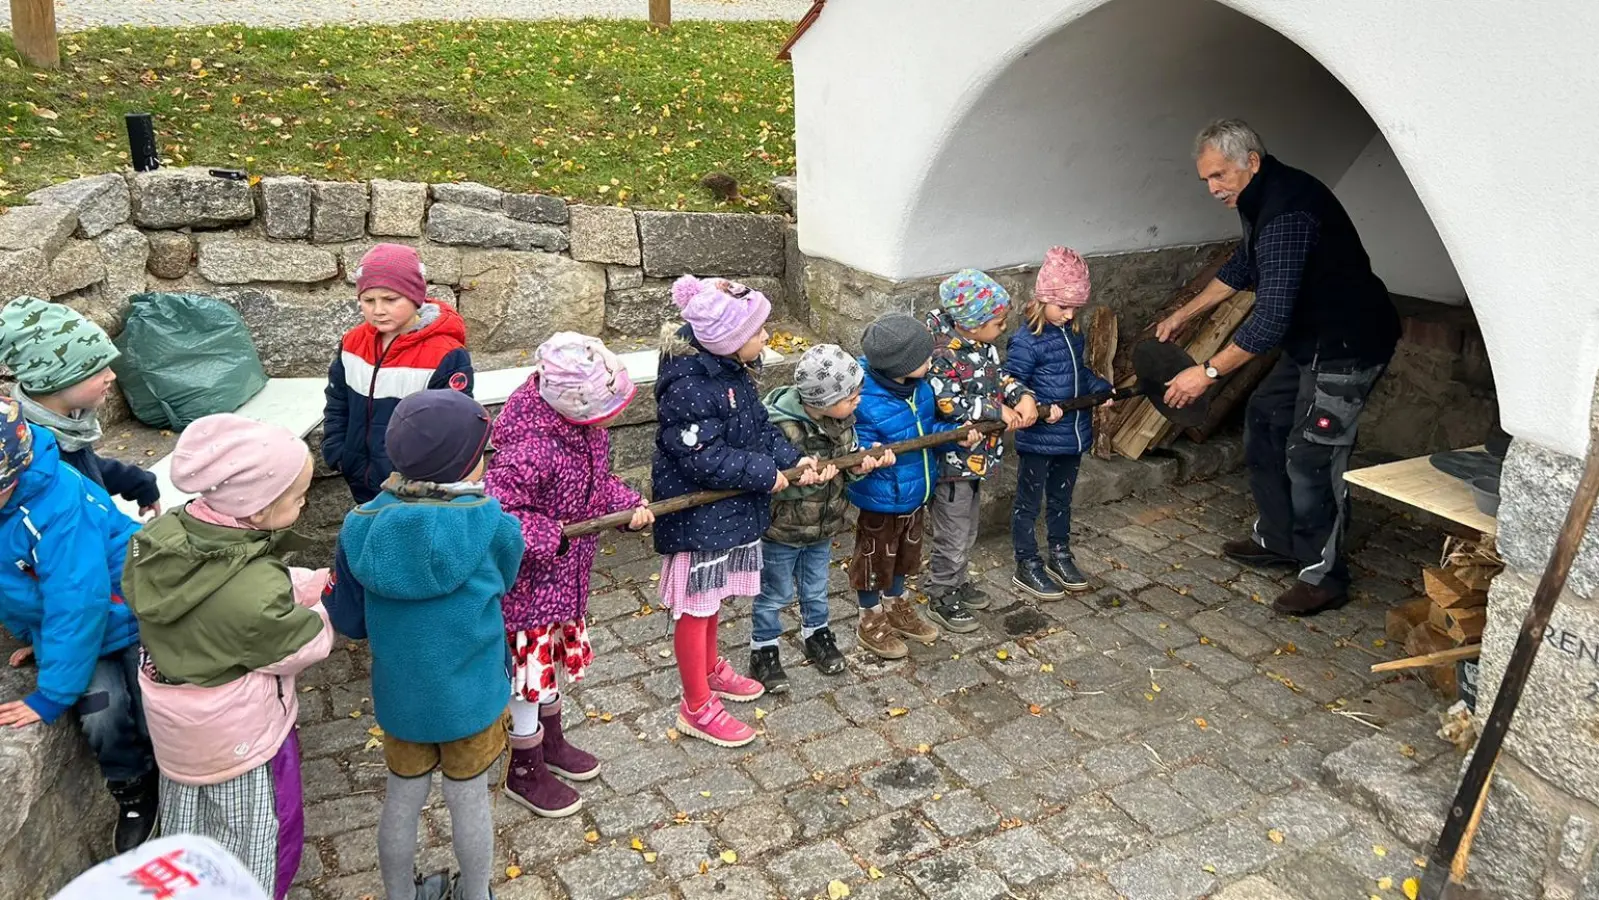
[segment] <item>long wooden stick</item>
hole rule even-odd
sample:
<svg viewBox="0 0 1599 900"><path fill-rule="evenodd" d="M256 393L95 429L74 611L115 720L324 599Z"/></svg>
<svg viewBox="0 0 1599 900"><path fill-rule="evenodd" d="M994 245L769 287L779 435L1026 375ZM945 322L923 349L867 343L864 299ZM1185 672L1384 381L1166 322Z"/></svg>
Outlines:
<svg viewBox="0 0 1599 900"><path fill-rule="evenodd" d="M1485 795L1490 774L1498 758L1557 599L1564 588L1572 564L1587 529L1599 491L1599 435L1591 435L1585 467L1554 548L1527 611L1492 708L1448 814L1424 878L1421 895L1430 898L1442 898L1447 879L1468 830L1471 816Z"/></svg>
<svg viewBox="0 0 1599 900"><path fill-rule="evenodd" d="M1468 868L1470 850L1478 829L1492 782L1493 772L1490 772L1482 793L1479 797L1467 825L1459 848L1450 866L1449 880L1454 884L1464 886Z"/></svg>
<svg viewBox="0 0 1599 900"><path fill-rule="evenodd" d="M1480 644L1472 644L1431 653L1378 663L1371 666L1370 671L1375 673L1453 664L1458 661L1477 658L1480 654L1481 648Z"/></svg>

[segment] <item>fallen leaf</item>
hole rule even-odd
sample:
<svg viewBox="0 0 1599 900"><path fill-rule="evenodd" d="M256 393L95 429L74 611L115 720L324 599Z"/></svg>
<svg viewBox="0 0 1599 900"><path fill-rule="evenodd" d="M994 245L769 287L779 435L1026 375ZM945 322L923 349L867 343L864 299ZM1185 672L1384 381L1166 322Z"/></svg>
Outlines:
<svg viewBox="0 0 1599 900"><path fill-rule="evenodd" d="M375 737L369 738L364 747L367 752L382 747L383 743L381 739Z"/></svg>
<svg viewBox="0 0 1599 900"><path fill-rule="evenodd" d="M1416 878L1406 878L1402 885L1402 890L1405 896L1410 900L1417 900L1420 884Z"/></svg>
<svg viewBox="0 0 1599 900"><path fill-rule="evenodd" d="M665 659L672 657L672 650L669 648L663 648L658 651L658 657Z"/></svg>
<svg viewBox="0 0 1599 900"><path fill-rule="evenodd" d="M1270 841L1275 844L1282 844L1285 839L1283 833L1277 829L1272 829L1268 831L1267 836Z"/></svg>
<svg viewBox="0 0 1599 900"><path fill-rule="evenodd" d="M655 851L645 851L642 855L643 861L648 864L652 864L656 862L658 858L658 853Z"/></svg>
<svg viewBox="0 0 1599 900"><path fill-rule="evenodd" d="M1418 856L1413 858L1413 862L1418 868L1427 869L1428 861L1423 857Z"/></svg>
<svg viewBox="0 0 1599 900"><path fill-rule="evenodd" d="M996 658L1002 661L1008 659L1009 655L1007 650L1003 648L996 650Z"/></svg>
<svg viewBox="0 0 1599 900"><path fill-rule="evenodd" d="M1051 663L1044 663L1040 665L1040 672L1045 673L1054 673L1054 665Z"/></svg>
<svg viewBox="0 0 1599 900"><path fill-rule="evenodd" d="M1153 693L1152 693L1146 691L1144 695L1147 701L1153 702L1155 698Z"/></svg>
<svg viewBox="0 0 1599 900"><path fill-rule="evenodd" d="M1373 854L1380 858L1386 856L1388 852L1386 847L1382 845L1373 845Z"/></svg>
<svg viewBox="0 0 1599 900"><path fill-rule="evenodd" d="M599 720L602 722L608 723L612 721L614 717L612 713L606 712L598 716Z"/></svg>
<svg viewBox="0 0 1599 900"><path fill-rule="evenodd" d="M47 108L35 106L30 103L30 108L34 115L40 118L48 120L55 120L59 118L59 114L52 110Z"/></svg>
<svg viewBox="0 0 1599 900"><path fill-rule="evenodd" d="M360 718L361 714L360 710L351 711L347 716L352 719L356 719Z"/></svg>
<svg viewBox="0 0 1599 900"><path fill-rule="evenodd" d="M1043 708L1037 704L1031 704L1028 708L1029 713L1034 716L1042 716Z"/></svg>
<svg viewBox="0 0 1599 900"><path fill-rule="evenodd" d="M666 735L669 741L677 741L680 737L680 733L674 728L668 728L666 731Z"/></svg>
<svg viewBox="0 0 1599 900"><path fill-rule="evenodd" d="M1377 880L1376 884L1379 890L1385 891L1391 889L1393 885L1393 878L1385 876Z"/></svg>
<svg viewBox="0 0 1599 900"><path fill-rule="evenodd" d="M636 851L641 851L645 850L645 846L641 838L637 836L632 836L630 843L631 848Z"/></svg>
<svg viewBox="0 0 1599 900"><path fill-rule="evenodd" d="M934 793L931 798L935 802L942 799L942 793Z"/></svg>
<svg viewBox="0 0 1599 900"><path fill-rule="evenodd" d="M1199 717L1194 720L1195 725L1202 730L1209 727L1207 720L1203 717Z"/></svg>
<svg viewBox="0 0 1599 900"><path fill-rule="evenodd" d="M652 582L657 582L661 579L659 573L649 575L649 580Z"/></svg>
<svg viewBox="0 0 1599 900"><path fill-rule="evenodd" d="M1160 693L1162 689L1158 683L1151 682L1150 686L1153 693Z"/></svg>
<svg viewBox="0 0 1599 900"><path fill-rule="evenodd" d="M374 737L381 737L385 734L383 730L380 726L375 726L368 729L367 733Z"/></svg>
<svg viewBox="0 0 1599 900"><path fill-rule="evenodd" d="M1381 648L1387 645L1387 641L1384 639L1382 639L1375 639L1372 643L1375 648Z"/></svg>
<svg viewBox="0 0 1599 900"><path fill-rule="evenodd" d="M598 842L600 838L599 833L595 830L590 830L585 833L584 838L585 842L593 844Z"/></svg>
<svg viewBox="0 0 1599 900"><path fill-rule="evenodd" d="M885 877L883 872L874 866L869 866L868 871L868 877L872 880L878 880Z"/></svg>
<svg viewBox="0 0 1599 900"><path fill-rule="evenodd" d="M1402 744L1399 749L1400 754L1407 758L1415 758L1417 755L1417 750L1414 746L1407 744Z"/></svg>
<svg viewBox="0 0 1599 900"><path fill-rule="evenodd" d="M712 796L711 792L707 790L708 791L700 791L699 794L701 797L708 798Z"/></svg>
<svg viewBox="0 0 1599 900"><path fill-rule="evenodd" d="M757 707L755 710L755 717L758 721L763 719L767 716L767 712L764 709Z"/></svg>
<svg viewBox="0 0 1599 900"><path fill-rule="evenodd" d="M1215 866L1210 864L1202 865L1202 871L1203 871L1209 874L1216 874L1217 870Z"/></svg>
<svg viewBox="0 0 1599 900"><path fill-rule="evenodd" d="M921 743L916 748L918 753L924 755L930 752L930 745L926 743Z"/></svg>
<svg viewBox="0 0 1599 900"><path fill-rule="evenodd" d="M1203 645L1208 645L1212 643L1208 637L1204 636L1199 636L1199 643Z"/></svg>
<svg viewBox="0 0 1599 900"><path fill-rule="evenodd" d="M832 880L827 887L827 893L829 900L841 900L850 896L850 888L843 882L839 880Z"/></svg>
<svg viewBox="0 0 1599 900"><path fill-rule="evenodd" d="M708 860L702 860L699 862L698 869L699 873L703 875L707 873L709 869L709 864Z"/></svg>
<svg viewBox="0 0 1599 900"><path fill-rule="evenodd" d="M738 854L733 850L730 849L721 851L719 857L723 863L730 864L736 863L738 859Z"/></svg>
<svg viewBox="0 0 1599 900"><path fill-rule="evenodd" d="M520 877L524 873L521 867L513 864L506 868L505 873L507 879L514 880Z"/></svg>
<svg viewBox="0 0 1599 900"><path fill-rule="evenodd" d="M902 707L893 707L888 710L888 717L897 717L906 715L909 711L908 708Z"/></svg>

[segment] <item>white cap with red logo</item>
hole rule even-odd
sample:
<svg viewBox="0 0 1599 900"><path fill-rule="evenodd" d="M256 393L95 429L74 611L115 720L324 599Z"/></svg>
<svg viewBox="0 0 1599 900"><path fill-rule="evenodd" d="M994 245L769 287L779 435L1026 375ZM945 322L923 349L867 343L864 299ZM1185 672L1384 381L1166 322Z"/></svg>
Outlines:
<svg viewBox="0 0 1599 900"><path fill-rule="evenodd" d="M99 864L82 874L55 896L53 900L224 900L270 900L269 895L240 861L214 840L201 836L183 834L151 841L132 851Z"/></svg>

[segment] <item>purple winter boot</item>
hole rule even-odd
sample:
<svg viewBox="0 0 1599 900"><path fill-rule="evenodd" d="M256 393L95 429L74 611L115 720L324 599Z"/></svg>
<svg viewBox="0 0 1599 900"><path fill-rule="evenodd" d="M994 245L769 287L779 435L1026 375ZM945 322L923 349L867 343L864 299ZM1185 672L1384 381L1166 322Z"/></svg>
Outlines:
<svg viewBox="0 0 1599 900"><path fill-rule="evenodd" d="M511 799L522 804L541 817L556 818L572 815L582 807L582 799L575 790L555 778L546 767L544 752L544 737L547 730L542 729L533 736L511 736L512 753L507 778L507 789Z"/></svg>
<svg viewBox="0 0 1599 900"><path fill-rule="evenodd" d="M555 774L572 781L587 781L599 776L600 763L596 757L571 745L566 741L562 728L562 699L558 698L552 703L540 705L539 719L544 740L543 755L548 769Z"/></svg>

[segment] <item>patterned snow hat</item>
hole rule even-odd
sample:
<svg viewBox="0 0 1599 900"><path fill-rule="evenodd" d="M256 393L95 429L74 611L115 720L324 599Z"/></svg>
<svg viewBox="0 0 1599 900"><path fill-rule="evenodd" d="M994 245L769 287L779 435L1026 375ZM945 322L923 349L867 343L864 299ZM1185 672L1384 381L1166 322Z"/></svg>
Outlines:
<svg viewBox="0 0 1599 900"><path fill-rule="evenodd" d="M821 344L808 349L802 355L795 369L795 383L803 403L811 407L826 408L846 399L859 390L864 380L864 372L856 359L835 344Z"/></svg>
<svg viewBox="0 0 1599 900"><path fill-rule="evenodd" d="M1034 296L1039 302L1060 307L1078 308L1088 305L1090 292L1090 279L1088 267L1082 257L1075 251L1062 246L1055 246L1049 250L1037 277Z"/></svg>
<svg viewBox="0 0 1599 900"><path fill-rule="evenodd" d="M770 301L761 293L736 282L721 278L698 279L689 274L676 279L672 287L672 297L699 343L714 355L731 356L760 332L771 311Z"/></svg>
<svg viewBox="0 0 1599 900"><path fill-rule="evenodd" d="M630 403L637 391L622 361L598 339L573 332L558 332L535 351L540 372L539 395L564 418L578 425L589 425L617 414Z"/></svg>
<svg viewBox="0 0 1599 900"><path fill-rule="evenodd" d="M33 440L32 433L17 404L8 398L0 398L0 491L8 490L17 484L23 472L33 461Z"/></svg>
<svg viewBox="0 0 1599 900"><path fill-rule="evenodd" d="M1004 314L1010 303L1009 293L987 274L977 269L963 269L945 280L940 286L939 292L942 305L960 327L969 330L980 328L992 320Z"/></svg>
<svg viewBox="0 0 1599 900"><path fill-rule="evenodd" d="M9 367L25 391L33 397L58 392L81 382L109 366L120 354L105 331L70 307L31 296L21 296L0 309L0 361Z"/></svg>

